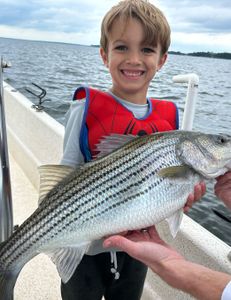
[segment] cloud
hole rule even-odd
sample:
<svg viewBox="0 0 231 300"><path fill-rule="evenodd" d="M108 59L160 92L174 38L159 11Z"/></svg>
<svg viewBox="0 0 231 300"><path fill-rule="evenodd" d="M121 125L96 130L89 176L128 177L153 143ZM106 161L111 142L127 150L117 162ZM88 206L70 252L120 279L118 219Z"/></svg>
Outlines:
<svg viewBox="0 0 231 300"><path fill-rule="evenodd" d="M9 37L19 39L37 40L48 41L68 43L81 44L89 45L94 44L93 41L95 41L95 45L99 43L99 32L97 31L92 31L87 34L87 35L83 32L71 32L69 33L57 31L45 31L37 29L28 29L10 26L0 25L0 32L4 32L5 34L1 36L4 37Z"/></svg>
<svg viewBox="0 0 231 300"><path fill-rule="evenodd" d="M170 24L172 32L172 50L189 52L198 51L230 52L231 52L231 2L226 0L222 0L214 2L203 0L199 1L195 0L182 0L178 1L166 0L158 0L158 6L165 14ZM157 2L153 0L150 1L154 4Z"/></svg>
<svg viewBox="0 0 231 300"><path fill-rule="evenodd" d="M216 3L211 3L211 1L202 0L200 1L175 1L163 0L159 1L160 5L167 16L173 30L179 31L196 32L200 33L203 32L231 32L231 2L226 0L216 1Z"/></svg>
<svg viewBox="0 0 231 300"><path fill-rule="evenodd" d="M4 37L19 38L37 40L57 41L61 42L87 44L99 44L100 34L99 28L102 16L104 14L105 2L103 6L103 1L98 5L93 0L77 1L71 1L49 0L15 1L9 0L9 2L0 0L0 36ZM109 0L104 1L108 3L109 8L111 5Z"/></svg>
<svg viewBox="0 0 231 300"><path fill-rule="evenodd" d="M67 2L59 1L40 1L22 2L18 3L11 0L10 4L0 2L1 11L0 9L0 23L9 26L17 26L21 28L38 29L49 31L58 30L56 31L73 32L79 30L87 30L87 28L92 28L93 24L97 21L98 17L97 16L101 6L92 6L90 5L92 1L66 1ZM83 2L81 5L77 2Z"/></svg>
<svg viewBox="0 0 231 300"><path fill-rule="evenodd" d="M218 34L195 33L187 33L177 32L172 34L172 41L171 50L177 51L188 52L204 51L217 52L231 52L231 33L225 34L220 33Z"/></svg>
<svg viewBox="0 0 231 300"><path fill-rule="evenodd" d="M189 32L230 32L231 10L230 11L225 8L220 8L204 6L190 8L190 15L187 9L181 9L176 16L175 11L171 20L172 20L174 28L177 30L181 30L183 29ZM177 19L177 22L173 21Z"/></svg>

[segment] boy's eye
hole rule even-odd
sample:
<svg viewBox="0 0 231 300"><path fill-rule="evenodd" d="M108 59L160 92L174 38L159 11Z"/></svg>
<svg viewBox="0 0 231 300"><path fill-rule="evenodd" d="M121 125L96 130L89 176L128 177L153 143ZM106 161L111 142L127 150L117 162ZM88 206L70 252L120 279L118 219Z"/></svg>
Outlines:
<svg viewBox="0 0 231 300"><path fill-rule="evenodd" d="M123 45L118 45L120 46L116 46L115 49L119 51L126 51L127 49L127 47Z"/></svg>
<svg viewBox="0 0 231 300"><path fill-rule="evenodd" d="M155 52L154 49L147 47L146 47L142 49L142 52L145 53L149 54L150 53L154 53Z"/></svg>

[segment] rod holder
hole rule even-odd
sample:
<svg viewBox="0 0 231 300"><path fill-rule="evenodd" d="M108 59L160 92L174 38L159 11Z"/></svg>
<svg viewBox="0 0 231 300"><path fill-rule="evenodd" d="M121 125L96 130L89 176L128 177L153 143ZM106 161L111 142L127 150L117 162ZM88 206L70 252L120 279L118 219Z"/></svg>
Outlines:
<svg viewBox="0 0 231 300"><path fill-rule="evenodd" d="M188 84L188 88L185 103L184 112L182 121L182 125L181 129L186 130L192 130L194 117L195 115L195 110L197 97L199 82L199 76L193 73L189 74L181 75L177 75L173 77L173 82L176 83L186 83Z"/></svg>

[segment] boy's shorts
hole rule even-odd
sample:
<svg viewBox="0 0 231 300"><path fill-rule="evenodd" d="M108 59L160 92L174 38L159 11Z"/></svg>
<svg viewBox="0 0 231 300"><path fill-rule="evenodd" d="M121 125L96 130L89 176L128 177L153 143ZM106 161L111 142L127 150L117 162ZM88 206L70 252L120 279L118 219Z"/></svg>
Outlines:
<svg viewBox="0 0 231 300"><path fill-rule="evenodd" d="M93 256L85 255L70 280L65 284L61 283L61 292L63 300L101 300L103 295L106 300L139 300L141 297L144 283L147 271L146 265L134 259L125 253L123 252L117 252L117 262L118 266L117 270L120 274L120 278L116 280L114 275L111 271L111 262L110 253L103 253Z"/></svg>

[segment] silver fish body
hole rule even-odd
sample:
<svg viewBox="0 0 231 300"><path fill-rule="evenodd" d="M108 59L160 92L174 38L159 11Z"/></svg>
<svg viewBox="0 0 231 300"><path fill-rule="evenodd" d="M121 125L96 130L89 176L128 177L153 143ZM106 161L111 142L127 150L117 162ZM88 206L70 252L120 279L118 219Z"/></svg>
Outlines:
<svg viewBox="0 0 231 300"><path fill-rule="evenodd" d="M140 137L122 136L115 135L109 137L99 145L99 151L106 154L121 144L119 148L111 153L97 159L73 171L46 194L49 185L48 181L64 167L59 166L45 167L45 172L49 171L43 182L42 195L43 200L36 210L13 234L0 248L0 300L10 300L17 277L22 268L28 261L41 252L51 255L64 282L68 281L92 241L99 239L105 236L127 230L140 229L157 223L179 212L186 202L188 194L193 190L194 185L203 178L214 178L226 172L231 161L231 137L223 135L211 135L194 132L173 131Z"/></svg>

